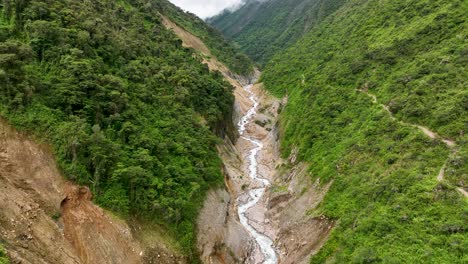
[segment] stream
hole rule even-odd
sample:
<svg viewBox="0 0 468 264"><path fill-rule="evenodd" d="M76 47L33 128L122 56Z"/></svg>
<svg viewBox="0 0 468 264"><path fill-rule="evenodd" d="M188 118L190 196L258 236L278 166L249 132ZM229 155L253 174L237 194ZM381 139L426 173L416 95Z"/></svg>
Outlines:
<svg viewBox="0 0 468 264"><path fill-rule="evenodd" d="M253 119L256 115L259 104L258 99L251 90L254 85L248 85L243 88L248 92L250 101L252 101L253 105L245 115L241 119L238 124L238 128L241 138L252 143L253 147L249 152L248 158L249 162L249 177L255 182L260 182L262 187L248 190L249 199L244 204L239 197L238 200L238 213L241 223L255 240L258 244L264 257L263 264L274 264L278 263L277 256L273 246L273 241L267 236L257 231L254 227L249 224L249 220L246 215L247 211L259 202L270 183L267 179L259 178L258 175L257 153L263 149L263 144L258 140L250 136L246 133L246 126L253 121Z"/></svg>

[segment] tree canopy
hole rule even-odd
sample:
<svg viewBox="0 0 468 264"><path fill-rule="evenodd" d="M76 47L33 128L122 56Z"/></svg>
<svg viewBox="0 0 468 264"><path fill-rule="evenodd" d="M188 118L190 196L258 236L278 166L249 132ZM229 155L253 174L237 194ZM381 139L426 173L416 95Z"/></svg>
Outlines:
<svg viewBox="0 0 468 264"><path fill-rule="evenodd" d="M233 102L232 87L224 81L220 73L211 73L200 57L192 50L183 47L181 41L170 31L165 29L158 14L162 1L123 1L101 0L97 1L39 0L20 1L2 0L0 7L0 113L16 126L53 145L55 154L60 167L66 176L77 183L90 186L98 204L121 214L148 218L166 225L175 235L189 254L192 250L195 217L208 188L222 184L221 165L215 146L226 125L230 121Z"/></svg>

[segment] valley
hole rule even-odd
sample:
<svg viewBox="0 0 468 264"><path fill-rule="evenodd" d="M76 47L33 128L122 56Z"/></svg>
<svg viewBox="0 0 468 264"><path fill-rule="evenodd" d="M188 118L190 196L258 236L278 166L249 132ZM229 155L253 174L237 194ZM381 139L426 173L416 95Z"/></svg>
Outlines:
<svg viewBox="0 0 468 264"><path fill-rule="evenodd" d="M201 258L204 263L261 263L265 261L272 263L307 263L309 257L323 246L334 225L333 221L323 216L309 216L306 212L315 208L320 204L331 185L320 186L319 182L312 182L307 175L307 164L296 162L296 153L292 152L288 159L280 158L278 116L287 103L287 97L278 100L266 91L261 83L254 83L261 73L257 72L249 78L233 75L226 66L215 58L205 53L207 49L198 38L166 19L166 27L172 29L181 39L185 46L192 48L210 58L205 61L212 71L219 71L235 88L234 114L232 122L237 125L238 132L234 141L229 137L225 137L223 144L218 145L218 151L223 162L223 171L225 175L225 188L210 191L198 218L198 247L201 253Z"/></svg>
<svg viewBox="0 0 468 264"><path fill-rule="evenodd" d="M403 0L247 0L212 17L203 20L165 0L28 1L0 0L0 264L27 263L119 264L123 263L200 264L413 263L462 264L468 260L468 158L467 19L468 6L461 0L448 1Z"/></svg>

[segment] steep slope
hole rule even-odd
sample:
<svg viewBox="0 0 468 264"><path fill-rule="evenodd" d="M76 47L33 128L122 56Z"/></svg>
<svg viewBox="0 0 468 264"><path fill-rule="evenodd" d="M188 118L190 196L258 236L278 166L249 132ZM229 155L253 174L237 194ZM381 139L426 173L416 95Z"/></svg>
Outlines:
<svg viewBox="0 0 468 264"><path fill-rule="evenodd" d="M313 27L342 5L346 0L269 0L265 1L253 0L249 0L240 8L233 12L228 10L212 18L210 18L206 21L220 30L226 36L239 45L241 50L262 65L266 63L276 53L292 45Z"/></svg>
<svg viewBox="0 0 468 264"><path fill-rule="evenodd" d="M266 67L262 78L267 89L279 96L288 95L289 102L281 115L282 154L297 153L298 159L310 163L310 176L324 185L333 182L320 207L308 211L308 215L323 215L337 223L324 247L312 259L312 263L465 263L467 259L467 199L463 194L467 186L467 104L466 37L468 26L465 17L468 7L464 1L431 1L415 0L395 1L351 0L289 49L274 57Z"/></svg>
<svg viewBox="0 0 468 264"><path fill-rule="evenodd" d="M242 84L245 84L258 77L259 73L254 68L253 72L245 76L238 75L232 72L223 62L219 61L217 57L213 55L213 54L206 44L199 38L195 35L181 27L167 17L161 15L162 20L164 25L167 29L172 30L182 41L183 46L192 49L197 53L203 58L203 63L207 65L209 69L213 72L218 72L222 74L225 80L229 82L235 89L233 91L235 96L238 95L239 89L237 88L242 88Z"/></svg>
<svg viewBox="0 0 468 264"><path fill-rule="evenodd" d="M226 40L224 36L218 31L206 24L205 22L195 15L188 12L185 12L168 1L162 0L157 0L153 2L153 7L152 9L145 5L145 9L149 11L156 10L170 19L179 27L198 38L210 49L210 53L226 66L227 66L232 73L242 76L248 76L254 74L254 66L252 61L245 55L237 50L231 42Z"/></svg>
<svg viewBox="0 0 468 264"><path fill-rule="evenodd" d="M15 126L34 135L40 140L51 144L61 172L69 179L81 185L89 186L95 202L125 219L136 217L140 220L148 221L177 239L178 245L191 260L196 260L194 227L196 218L208 189L223 185L222 167L216 148L218 137L227 134L231 125L233 100L232 87L219 73L212 72L202 63L205 58L190 49L185 48L175 34L165 28L159 14L166 12L158 4L170 5L164 1L145 2L141 1L29 1L25 2L4 0L0 7L0 114ZM179 19L192 20L187 14L181 13ZM69 204L65 203L64 207L68 212ZM76 219L72 218L67 218L72 224ZM76 241L81 236L69 238Z"/></svg>
<svg viewBox="0 0 468 264"><path fill-rule="evenodd" d="M36 144L28 137L16 131L2 120L0 124L0 187L2 191L0 195L0 239L4 244L13 263L141 263L155 261L154 251L161 255L158 263L173 263L184 258L175 250L164 245L168 240L157 240L155 236L149 241L141 240L139 232L115 216L93 204L91 200L91 194L88 188L78 186L65 180L59 172L56 164L47 146ZM133 227L145 227L139 224ZM4 256L3 250L0 256Z"/></svg>

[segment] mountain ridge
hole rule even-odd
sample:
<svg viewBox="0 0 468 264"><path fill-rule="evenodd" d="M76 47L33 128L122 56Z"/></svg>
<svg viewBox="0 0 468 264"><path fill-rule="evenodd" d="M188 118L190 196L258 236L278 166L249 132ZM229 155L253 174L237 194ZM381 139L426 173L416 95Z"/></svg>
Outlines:
<svg viewBox="0 0 468 264"><path fill-rule="evenodd" d="M275 55L265 66L262 77L266 89L279 96L288 95L289 102L281 116L282 140L282 152L285 156L297 149L299 160L311 163L310 177L324 183L334 182L320 207L307 212L313 215L321 214L340 221L321 250L311 259L311 263L399 263L403 262L462 263L466 260L466 252L461 245L466 244L466 188L467 177L466 114L466 62L463 57L466 52L466 21L463 17L468 8L460 1L448 2L440 1L349 1L291 47Z"/></svg>
<svg viewBox="0 0 468 264"><path fill-rule="evenodd" d="M234 11L226 10L222 13L206 20L210 24L219 30L229 39L239 46L241 50L262 66L276 53L291 46L312 28L339 8L346 0L277 0L259 1L253 0L247 2L239 8Z"/></svg>

